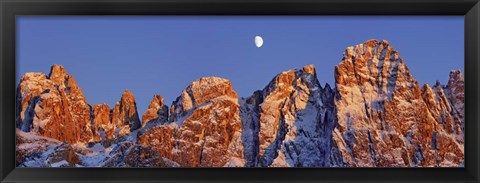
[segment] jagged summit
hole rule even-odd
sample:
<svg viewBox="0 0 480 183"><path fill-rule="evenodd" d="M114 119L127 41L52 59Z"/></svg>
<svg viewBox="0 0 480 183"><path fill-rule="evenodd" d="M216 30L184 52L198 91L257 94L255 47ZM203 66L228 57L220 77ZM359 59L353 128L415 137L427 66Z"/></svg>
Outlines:
<svg viewBox="0 0 480 183"><path fill-rule="evenodd" d="M130 90L126 89L122 94L121 98L120 103L133 103L131 104L135 103L135 98L133 94Z"/></svg>
<svg viewBox="0 0 480 183"><path fill-rule="evenodd" d="M223 78L215 77L203 77L197 80L196 80L189 85L184 91L190 94L193 100L192 102L197 105L199 105L209 100L222 96L226 96L234 98L238 97L236 92L233 90L232 85L229 80Z"/></svg>
<svg viewBox="0 0 480 183"><path fill-rule="evenodd" d="M16 103L17 107L16 112L17 115L16 120L17 127L26 132L34 132L46 137L53 138L71 143L82 142L82 143L90 141L92 136L90 128L90 108L85 97L83 95L82 89L78 87L76 82L73 77L68 74L62 66L58 65L52 65L49 76L39 73L28 73L23 76L17 88L17 92Z"/></svg>
<svg viewBox="0 0 480 183"><path fill-rule="evenodd" d="M116 124L116 128L122 129L115 135L118 136L123 136L129 132L133 131L141 127L141 124L138 113L135 99L134 95L127 88L123 93L119 102L116 103L112 112L112 123Z"/></svg>
<svg viewBox="0 0 480 183"><path fill-rule="evenodd" d="M233 89L229 80L217 77L203 77L194 81L182 91L181 95L173 102L170 111L170 124L154 127L146 130L139 135L139 143L145 145L153 147L164 157L168 157L183 166L191 167L204 166L244 166L243 147L241 139L242 132L237 93ZM160 111L166 111L162 108ZM163 135L155 135L161 133Z"/></svg>
<svg viewBox="0 0 480 183"><path fill-rule="evenodd" d="M427 84L421 88L410 72L408 67L395 49L386 41L370 40L364 43L347 48L342 60L335 68L336 89L338 94L335 101L337 124L332 136L333 141L332 152L338 152L331 156L335 161L334 165L343 165L359 167L392 166L436 166L458 164L463 163L463 139L449 137L452 132L459 136L463 133L459 130L462 123L458 120L458 115L452 112L446 99L443 90L439 85L432 88ZM442 144L451 144L453 148L439 148L432 151L431 143ZM444 154L451 153L460 158L446 159L436 157L436 153ZM391 138L383 138L387 133Z"/></svg>
<svg viewBox="0 0 480 183"><path fill-rule="evenodd" d="M190 110L214 99L222 97L226 97L230 98L234 100L238 100L238 95L233 89L231 84L229 80L217 77L203 77L192 82L188 87L183 90L181 94L172 104L170 111L170 121L176 121L179 117L183 116Z"/></svg>
<svg viewBox="0 0 480 183"><path fill-rule="evenodd" d="M463 132L464 130L464 123L465 109L464 111L465 95L464 80L462 72L459 70L452 70L449 75L449 80L445 88L445 92L450 102L454 109L454 111L458 116L458 117L461 122L461 127Z"/></svg>
<svg viewBox="0 0 480 183"><path fill-rule="evenodd" d="M150 103L148 108L144 113L142 117L142 127L143 127L148 123L153 122L164 123L169 120L168 119L169 113L168 108L165 104L163 97L159 95L154 95Z"/></svg>
<svg viewBox="0 0 480 183"><path fill-rule="evenodd" d="M417 81L412 76L408 67L407 67L397 51L386 41L370 40L364 43L349 47L347 49L340 63L335 66L335 78L336 86L341 92L343 87L348 87L360 85L366 85L365 89L373 89L376 94L380 97L389 94L390 98L395 87L412 87ZM405 82L405 85L398 86L396 85L401 82Z"/></svg>
<svg viewBox="0 0 480 183"><path fill-rule="evenodd" d="M56 64L55 64L51 66L51 68L50 72L48 76L49 79L54 81L63 80L63 79L66 75L67 74L65 68L63 66Z"/></svg>
<svg viewBox="0 0 480 183"><path fill-rule="evenodd" d="M149 167L309 167L441 167L464 166L464 78L460 70L451 70L447 85L442 85L438 82L431 86L427 84L419 85L404 61L388 41L372 39L347 48L341 60L335 67L335 84L333 88L328 82L322 88L313 63L300 68L279 72L271 81L248 97L239 99L237 93L228 79L211 76L197 79L188 84L168 109L162 96L154 94L140 121L134 94L126 89L114 106L103 104L89 105L72 76L60 65L53 65L48 76L41 73L25 73L17 87L16 124L18 129L17 138L21 148L17 148L17 165L26 167L49 166ZM61 157L68 157L64 162Z"/></svg>
<svg viewBox="0 0 480 183"><path fill-rule="evenodd" d="M228 79L218 77L214 76L205 76L207 77L202 77L192 82L190 86L195 85L202 85L206 86L211 85L215 85L219 83L230 82Z"/></svg>
<svg viewBox="0 0 480 183"><path fill-rule="evenodd" d="M320 130L319 122L329 120L329 117L322 116L329 112L324 109L322 98L322 89L316 76L315 67L312 65L308 65L300 69L294 69L282 72L275 76L267 86L261 91L255 92L252 96L248 98L246 104L242 108L242 114L243 130L245 134L254 134L252 137L248 136L244 136L244 140L245 148L249 150L245 152L246 161L247 166L259 166L263 167L272 166L323 166L325 163L323 155L325 150L318 147L308 147L304 144L321 144L325 142L321 140L325 136ZM247 146L259 144L255 147L249 147ZM309 157L307 154L314 155Z"/></svg>
<svg viewBox="0 0 480 183"><path fill-rule="evenodd" d="M391 46L390 45L389 41L385 40L371 39L369 40L368 40L360 44L355 45L353 46L349 46L347 47L345 52L344 53L344 54L349 52L347 51L353 49L356 47L359 46L364 46L373 47L381 45L385 47Z"/></svg>
<svg viewBox="0 0 480 183"><path fill-rule="evenodd" d="M464 79L463 80L463 75L461 71L459 70L453 70L451 71L450 72L449 77L449 81L451 80L452 82L459 81L463 81Z"/></svg>
<svg viewBox="0 0 480 183"><path fill-rule="evenodd" d="M311 65L307 65L302 68L302 71L305 73L312 74L310 75L316 76L316 73L314 64L309 64Z"/></svg>

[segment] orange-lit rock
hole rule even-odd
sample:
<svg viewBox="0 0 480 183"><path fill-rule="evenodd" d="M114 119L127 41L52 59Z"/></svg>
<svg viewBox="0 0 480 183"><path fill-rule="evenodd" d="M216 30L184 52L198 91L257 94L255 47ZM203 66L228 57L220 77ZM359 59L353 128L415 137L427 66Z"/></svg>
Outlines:
<svg viewBox="0 0 480 183"><path fill-rule="evenodd" d="M109 140L114 138L115 136L115 126L111 121L110 114L111 116L111 111L110 107L106 104L95 104L92 108L93 121L93 125L94 141L98 142L102 140Z"/></svg>
<svg viewBox="0 0 480 183"><path fill-rule="evenodd" d="M335 67L335 88L326 83L323 88L317 78L316 68L312 65L279 73L262 89L245 98L238 97L229 80L216 77L203 77L194 81L180 93L169 109L160 95L154 95L140 122L134 94L128 90L123 93L119 101L112 106L105 104L89 105L76 81L62 66L53 65L49 75L38 73L26 73L21 79L17 89L16 102L16 116L17 136L16 162L19 167L67 167L82 166L115 167L307 167L447 167L464 166L464 81L461 71L451 70L449 81L444 86L439 82L433 85L418 83L397 51L386 41L369 40L361 44L349 47L345 51L342 61Z"/></svg>
<svg viewBox="0 0 480 183"><path fill-rule="evenodd" d="M133 131L141 127L141 123L138 114L134 95L128 90L125 90L121 97L120 101L116 103L112 113L112 122L115 126L116 132L116 137L121 137L132 131Z"/></svg>
<svg viewBox="0 0 480 183"><path fill-rule="evenodd" d="M142 117L142 127L144 127L147 123L152 122L164 123L168 121L168 116L169 114L168 107L165 105L163 97L159 95L155 95L152 100L148 108L145 112Z"/></svg>
<svg viewBox="0 0 480 183"><path fill-rule="evenodd" d="M364 43L347 48L342 62L335 67L336 85L338 93L335 102L337 111L338 125L334 130L332 138L335 144L333 148L339 154L333 154L333 159L343 159L343 166L360 167L425 166L458 165L463 163L463 144L448 134L459 129L453 129L456 123L448 102L442 89L438 84L433 89L425 85L422 90L399 55L387 41L370 40ZM455 157L451 156L447 159L437 155L444 155L452 152Z"/></svg>
<svg viewBox="0 0 480 183"><path fill-rule="evenodd" d="M236 92L232 88L231 83L225 79L213 77L199 78L187 87L172 105L171 113L171 124L154 127L145 131L143 134L139 135L138 142L148 146L154 146L161 155L178 163L182 166L190 167L207 166L243 166L243 145L241 139L241 122L239 114L239 106Z"/></svg>
<svg viewBox="0 0 480 183"><path fill-rule="evenodd" d="M81 88L77 86L76 82L72 76L67 74L63 66L55 65L51 67L51 72L48 77L40 73L27 73L22 78L17 89L17 127L25 131L29 131L38 132L40 135L53 138L71 143L81 142L84 143L92 140L92 135L90 119L90 108L84 96Z"/></svg>

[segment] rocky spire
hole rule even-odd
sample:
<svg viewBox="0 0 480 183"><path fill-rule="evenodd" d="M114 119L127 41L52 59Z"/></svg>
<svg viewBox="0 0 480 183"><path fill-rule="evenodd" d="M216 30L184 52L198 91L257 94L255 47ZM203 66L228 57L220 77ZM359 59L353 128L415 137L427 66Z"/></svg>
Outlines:
<svg viewBox="0 0 480 183"><path fill-rule="evenodd" d="M64 86L65 85L65 81L67 74L63 66L55 64L51 67L51 70L48 78L54 83L58 85L60 85Z"/></svg>
<svg viewBox="0 0 480 183"><path fill-rule="evenodd" d="M248 98L246 102L242 108L243 110L244 131L254 135L253 139L245 137L244 143L249 144L245 146L255 145L259 148L251 148L246 158L250 161L246 163L252 166L324 166L325 162L326 147L325 134L323 130L327 124L333 123L334 121L324 115L328 113L324 107L321 96L323 91L316 76L315 67L312 65L308 65L299 70L291 70L280 73L261 91L255 93L252 97ZM254 136L258 133L258 137Z"/></svg>
<svg viewBox="0 0 480 183"><path fill-rule="evenodd" d="M433 86L426 84L420 87L401 57L388 41L369 40L364 43L347 48L340 63L335 68L335 88L326 83L322 89L313 65L281 72L276 76L261 90L255 91L252 96L239 99L229 80L216 77L204 77L192 82L171 105L170 113L161 96L155 94L140 123L134 95L127 89L112 109L106 104L96 104L90 107L73 77L60 65L52 66L50 74L26 73L21 79L17 89L16 121L17 129L17 140L22 145L17 150L17 164L23 166L57 163L67 156L66 166L145 167L150 166L214 167L229 166L264 167L280 166L299 167L389 167L438 166L445 167L462 166L464 162L464 81L461 71L452 71L446 87L437 81ZM106 159L93 166L89 158L97 158L102 156L88 157L90 151L105 155ZM51 147L58 146L52 155L39 157L35 155L46 151ZM81 148L67 144L83 144L93 141L94 148ZM106 146L116 143L108 152L99 149L98 142Z"/></svg>
<svg viewBox="0 0 480 183"><path fill-rule="evenodd" d="M153 146L165 157L170 158L183 166L191 167L204 166L244 166L243 149L243 145L241 139L242 134L238 100L236 92L232 88L231 83L225 79L214 77L204 77L195 81L187 87L172 105L171 125L164 125L151 128L147 130L139 136L138 141L141 144ZM175 130L176 134L172 134Z"/></svg>
<svg viewBox="0 0 480 183"><path fill-rule="evenodd" d="M335 101L338 121L332 135L333 141L331 159L332 166L375 167L394 166L438 166L450 163L459 164L463 162L463 146L459 146L455 141L441 126L435 117L439 113L444 116L437 119L446 119L445 116L449 116L447 104L443 100L443 96L440 86L433 89L428 86L423 87L423 92L400 56L387 41L368 40L364 43L347 48L342 61L335 68L335 72L337 95ZM446 160L436 154L453 153L457 158ZM439 148L439 143L450 148ZM337 159L342 159L340 165L335 163ZM450 121L443 123L447 126L451 125Z"/></svg>
<svg viewBox="0 0 480 183"><path fill-rule="evenodd" d="M145 112L142 117L142 127L144 127L147 123L151 122L155 122L164 123L168 121L168 116L169 114L168 107L165 105L163 97L159 95L154 95L152 100L148 108Z"/></svg>
<svg viewBox="0 0 480 183"><path fill-rule="evenodd" d="M17 127L25 131L34 131L44 136L53 138L71 143L82 142L87 142L92 140L92 134L90 120L90 108L83 94L82 89L78 87L74 78L68 74L62 66L58 65L53 65L49 77L47 77L43 74L39 73L26 73L20 82L17 91Z"/></svg>
<svg viewBox="0 0 480 183"><path fill-rule="evenodd" d="M128 90L125 90L121 97L120 101L116 103L112 113L112 122L115 126L117 130L116 135L118 137L120 137L124 135L141 127L141 124L137 110L135 99L134 95Z"/></svg>
<svg viewBox="0 0 480 183"><path fill-rule="evenodd" d="M173 102L171 109L171 116L170 121L175 121L186 114L189 110L217 97L222 96L234 98L238 98L237 93L233 91L231 84L228 80L222 78L214 77L203 77L191 83L186 89L182 91L181 95Z"/></svg>
<svg viewBox="0 0 480 183"><path fill-rule="evenodd" d="M464 90L465 92L464 85L464 81L463 76L460 70L452 70L449 75L449 79L448 83L446 87L447 92L447 96L450 101L458 114L463 124L464 118Z"/></svg>
<svg viewBox="0 0 480 183"><path fill-rule="evenodd" d="M111 117L111 110L108 104L96 104L92 107L93 123L93 129L94 141L96 142L113 139L115 136L115 126L116 125L112 124Z"/></svg>

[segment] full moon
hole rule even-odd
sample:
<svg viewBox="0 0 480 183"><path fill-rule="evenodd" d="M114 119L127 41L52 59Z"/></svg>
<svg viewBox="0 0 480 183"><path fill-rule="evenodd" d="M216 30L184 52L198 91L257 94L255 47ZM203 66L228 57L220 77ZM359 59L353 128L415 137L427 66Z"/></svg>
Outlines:
<svg viewBox="0 0 480 183"><path fill-rule="evenodd" d="M256 36L255 39L255 44L259 49L263 44L263 38L259 36Z"/></svg>

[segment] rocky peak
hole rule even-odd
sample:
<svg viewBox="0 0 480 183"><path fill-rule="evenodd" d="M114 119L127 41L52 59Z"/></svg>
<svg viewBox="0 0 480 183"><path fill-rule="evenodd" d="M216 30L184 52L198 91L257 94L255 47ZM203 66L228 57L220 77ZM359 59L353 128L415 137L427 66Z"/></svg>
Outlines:
<svg viewBox="0 0 480 183"><path fill-rule="evenodd" d="M134 95L127 89L112 109L106 103L89 106L75 80L60 64L52 66L50 74L26 73L22 78L17 89L16 123L18 128L26 132L17 130L17 164L21 166L39 166L66 161L62 166L144 167L154 166L215 167L225 166L270 167L280 166L285 167L409 167L420 166L427 167L438 166L445 167L462 166L464 162L464 83L461 71L451 71L448 84L444 87L438 81L432 86L426 84L421 87L413 77L403 60L388 41L369 40L363 43L347 48L340 63L335 68L335 88L327 84L322 89L313 65L281 72L276 76L261 90L256 91L249 97L239 99L229 80L216 77L204 77L194 81L186 87L172 104L170 113L161 95L154 95L140 122ZM61 141L71 144L93 142L93 148L84 148L78 145L70 146ZM100 144L105 147L116 144L107 152Z"/></svg>
<svg viewBox="0 0 480 183"><path fill-rule="evenodd" d="M330 85L331 84L326 83L324 89L324 91L331 93L334 92L334 91Z"/></svg>
<svg viewBox="0 0 480 183"><path fill-rule="evenodd" d="M154 95L151 102L150 103L148 108L159 108L163 106L164 104L164 100L162 96L158 95Z"/></svg>
<svg viewBox="0 0 480 183"><path fill-rule="evenodd" d="M49 76L49 79L55 83L55 84L60 85L64 85L65 79L65 78L67 75L65 68L63 66L55 64L55 65L52 66L51 69Z"/></svg>
<svg viewBox="0 0 480 183"><path fill-rule="evenodd" d="M41 73L30 72L23 75L17 88L16 97L16 126L24 131L30 131L30 123L33 119L32 120L33 114L33 109L31 104L35 102L40 94L54 87L52 81L48 80L46 75ZM28 107L30 107L29 112L30 114L26 113Z"/></svg>
<svg viewBox="0 0 480 183"><path fill-rule="evenodd" d="M135 98L132 92L127 89L128 90L125 90L121 97L120 103L123 104L135 104Z"/></svg>
<svg viewBox="0 0 480 183"><path fill-rule="evenodd" d="M316 73L315 66L312 64L305 66L302 68L302 72L306 74L309 74L316 77Z"/></svg>
<svg viewBox="0 0 480 183"><path fill-rule="evenodd" d="M448 91L448 97L457 111L458 111L463 121L464 113L464 81L463 76L460 70L454 70L450 72L449 76L449 80L447 85L446 88Z"/></svg>
<svg viewBox="0 0 480 183"><path fill-rule="evenodd" d="M464 81L462 72L459 70L452 70L449 75L449 84L452 84L457 82Z"/></svg>
<svg viewBox="0 0 480 183"><path fill-rule="evenodd" d="M332 89L330 85L327 82L323 90L322 95L322 100L324 104L329 104L333 109L333 103L335 95L335 89Z"/></svg>
<svg viewBox="0 0 480 183"><path fill-rule="evenodd" d="M218 97L225 96L233 98L238 98L237 94L232 88L230 81L226 79L215 77L204 77L195 81L187 87L186 92L191 93L193 105L194 107L202 104L208 101Z"/></svg>
<svg viewBox="0 0 480 183"><path fill-rule="evenodd" d="M424 98L432 98L434 94L433 90L432 89L429 84L424 84L422 87L422 94Z"/></svg>
<svg viewBox="0 0 480 183"><path fill-rule="evenodd" d="M278 94L278 98L283 98L290 94L291 91L293 87L293 82L295 79L295 75L296 75L294 70L290 70L281 73L276 76L267 86L264 90L263 93L264 91L265 96L271 93L275 93Z"/></svg>
<svg viewBox="0 0 480 183"><path fill-rule="evenodd" d="M232 89L232 86L229 80L217 77L203 77L197 80L196 80L190 84L187 88L183 90L181 94L173 103L171 109L171 117L170 121L176 121L180 117L185 115L187 111L191 110L193 108L203 104L216 98L222 97L226 97L234 99L237 99L238 97L237 93Z"/></svg>
<svg viewBox="0 0 480 183"><path fill-rule="evenodd" d="M384 100L391 99L395 96L409 100L413 97L420 98L420 89L416 80L413 79L408 68L404 63L403 59L399 57L398 52L386 41L369 40L361 44L349 47L345 51L342 61L335 67L335 75L337 94L338 92L336 103L339 110L338 117L343 118L348 117L347 113L353 113L360 116L365 115L370 115L371 109L380 110ZM342 129L347 128L346 119L339 119L339 124Z"/></svg>
<svg viewBox="0 0 480 183"><path fill-rule="evenodd" d="M60 65L52 65L51 70L48 78L53 82L55 86L57 86L61 88L64 88L68 95L83 96L83 91L78 86L76 81L71 75L67 73L64 67Z"/></svg>
<svg viewBox="0 0 480 183"><path fill-rule="evenodd" d="M138 139L140 144L152 146L164 157L170 158L183 166L191 167L204 166L243 166L244 162L243 153L243 145L241 139L242 131L238 100L236 92L232 88L231 83L225 79L214 77L206 77L195 81L187 87L172 105L171 109L172 113L171 120L173 123L156 126L141 132Z"/></svg>
<svg viewBox="0 0 480 183"><path fill-rule="evenodd" d="M454 70L450 72L449 76L449 80L447 85L446 88L449 92L449 96L453 103L463 104L464 100L464 81L463 76L460 70Z"/></svg>
<svg viewBox="0 0 480 183"><path fill-rule="evenodd" d="M142 117L142 127L144 126L151 121L163 123L167 121L168 121L168 115L169 115L168 111L168 107L165 105L163 97L159 95L154 95L150 104L148 108L145 112Z"/></svg>
<svg viewBox="0 0 480 183"><path fill-rule="evenodd" d="M369 40L361 44L349 47L345 51L343 59L335 68L336 84L340 86L339 90L342 91L342 87L357 86L361 86L368 83L371 88L375 89L377 94L383 94L392 93L397 84L404 81L407 86L412 85L415 81L411 75L409 69L405 65L403 59L399 57L398 52L386 41Z"/></svg>
<svg viewBox="0 0 480 183"><path fill-rule="evenodd" d="M460 70L454 70L450 72L449 76L449 80L447 85L445 88L445 92L447 96L447 97L451 104L453 109L453 113L458 116L458 118L461 122L461 127L463 135L464 133L464 123L465 109L464 111L465 94L464 81L463 76Z"/></svg>
<svg viewBox="0 0 480 183"><path fill-rule="evenodd" d="M116 137L120 137L124 135L141 127L141 125L137 109L134 95L128 90L125 90L121 97L120 101L116 103L112 113L112 122L116 127Z"/></svg>
<svg viewBox="0 0 480 183"><path fill-rule="evenodd" d="M17 126L24 131L34 131L44 136L53 138L71 143L79 142L84 143L92 140L92 133L90 125L90 109L81 89L77 86L73 77L69 76L63 67L59 65L54 65L48 78L44 74L38 73L27 73L22 78L17 89Z"/></svg>
<svg viewBox="0 0 480 183"><path fill-rule="evenodd" d="M435 153L441 154L452 151L457 157L463 157L463 152L452 137L447 134L446 128L452 129L454 125L453 118L448 110L448 104L443 98L443 90L438 82L433 88L425 84L421 89L417 81L413 78L403 60L390 44L386 41L370 40L358 45L348 47L341 62L335 68L335 72L337 95L335 100L337 124L332 134L333 142L331 152L337 152L330 155L330 161L333 166L358 166L363 167L375 166L437 166L451 162L460 163L463 159L453 158L449 160L438 159ZM431 150L433 144L441 144L452 148L438 148L435 152ZM340 158L342 163L336 164ZM384 138L388 134L389 138Z"/></svg>
<svg viewBox="0 0 480 183"><path fill-rule="evenodd" d="M111 110L108 104L95 104L92 108L92 113L93 117L92 121L93 125L93 130L92 130L94 141L97 142L112 139L115 137L115 127L116 126L111 123Z"/></svg>
<svg viewBox="0 0 480 183"><path fill-rule="evenodd" d="M248 133L258 134L258 143L256 138L246 139L252 141L246 144L258 144L258 151L254 148L252 153L248 156L256 156L259 160L255 166L320 166L324 163L322 155L326 149L314 148L308 148L301 144L316 143L321 143L324 134L318 131L321 123L324 119L325 109L321 100L322 89L319 82L316 77L315 67L312 65L308 65L299 70L291 70L279 73L263 90L261 100L253 96L248 99L246 104L252 105L248 102L254 99L260 103L255 105L261 106L257 110L253 107L247 106L243 107L244 111L258 111L258 114L249 114L243 115L246 119L244 125L251 128L243 131L251 131ZM316 154L312 157L308 160L306 154ZM256 161L256 158L246 157L246 159ZM248 162L246 164L256 164Z"/></svg>
<svg viewBox="0 0 480 183"><path fill-rule="evenodd" d="M309 92L309 89L317 90L321 88L318 81L316 77L316 73L314 65L308 65L299 70L294 69L282 72L275 77L263 90L265 97L270 94L275 93L275 98L284 98L288 96L293 90L298 89L302 90L305 92Z"/></svg>

